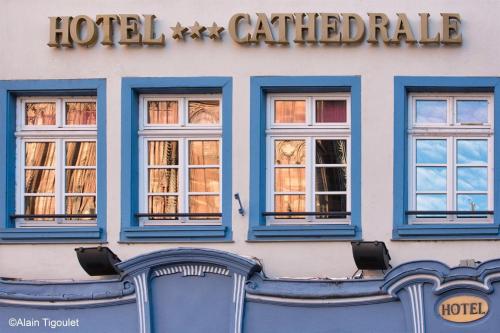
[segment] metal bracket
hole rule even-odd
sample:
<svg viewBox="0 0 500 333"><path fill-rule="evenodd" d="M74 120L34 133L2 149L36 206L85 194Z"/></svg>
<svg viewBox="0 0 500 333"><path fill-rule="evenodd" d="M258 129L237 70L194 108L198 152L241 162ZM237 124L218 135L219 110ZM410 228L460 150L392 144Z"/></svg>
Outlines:
<svg viewBox="0 0 500 333"><path fill-rule="evenodd" d="M246 215L245 214L245 211L242 205L240 198L239 193L235 193L234 195L235 201L236 199L239 205L238 213L242 216Z"/></svg>

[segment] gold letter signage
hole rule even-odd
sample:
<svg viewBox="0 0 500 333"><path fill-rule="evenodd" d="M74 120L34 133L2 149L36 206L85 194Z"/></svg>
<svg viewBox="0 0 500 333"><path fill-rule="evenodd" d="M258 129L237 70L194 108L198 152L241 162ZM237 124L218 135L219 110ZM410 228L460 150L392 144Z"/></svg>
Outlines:
<svg viewBox="0 0 500 333"><path fill-rule="evenodd" d="M166 33L155 30L155 15L119 14L102 14L92 18L86 15L49 17L50 27L48 47L72 47L76 45L92 48L99 40L100 44L110 46L117 44L128 46L164 46L169 38L178 42L187 42L184 33L200 43L207 36L213 41L221 40L225 36L223 32L227 30L229 36L236 44L262 44L273 45L277 44L288 45L293 43L306 45L323 44L359 44L363 43L380 44L399 44L434 45L461 44L463 39L461 28L461 16L457 13L441 13L433 17L428 13L420 13L409 18L405 13L398 13L394 16L390 17L384 13L368 13L363 16L355 13L303 13L292 12L288 13L258 13L254 14L240 13L229 16L226 27L215 22L206 26L196 22L179 22ZM113 31L118 31L118 36L114 38Z"/></svg>
<svg viewBox="0 0 500 333"><path fill-rule="evenodd" d="M457 296L450 297L438 304L438 313L443 319L451 322L464 323L472 322L483 318L488 313L489 309L488 302L484 299L478 296L470 295L459 295Z"/></svg>

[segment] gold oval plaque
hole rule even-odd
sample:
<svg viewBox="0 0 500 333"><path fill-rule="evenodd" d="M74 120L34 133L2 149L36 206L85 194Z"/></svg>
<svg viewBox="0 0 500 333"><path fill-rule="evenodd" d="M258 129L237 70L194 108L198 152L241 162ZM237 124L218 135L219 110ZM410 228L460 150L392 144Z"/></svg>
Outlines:
<svg viewBox="0 0 500 333"><path fill-rule="evenodd" d="M438 306L438 313L443 319L451 322L462 323L472 322L481 319L488 313L489 309L488 302L484 299L478 296L466 295L461 295L444 299Z"/></svg>

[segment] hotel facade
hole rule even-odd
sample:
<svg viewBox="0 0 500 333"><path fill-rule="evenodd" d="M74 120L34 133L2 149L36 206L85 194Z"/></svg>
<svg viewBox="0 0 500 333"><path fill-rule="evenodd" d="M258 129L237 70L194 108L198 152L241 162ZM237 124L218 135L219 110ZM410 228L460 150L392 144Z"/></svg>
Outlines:
<svg viewBox="0 0 500 333"><path fill-rule="evenodd" d="M500 182L494 166L500 163L500 115L500 47L496 41L500 4L495 1L381 1L281 1L151 2L125 1L6 1L1 2L4 15L0 27L0 284L0 332L321 332L494 332L500 327L500 296L496 292L500 278ZM113 276L89 276L84 269L86 248L96 248L95 255L110 250L121 259ZM356 253L365 245L390 257L390 267L362 268L369 255Z"/></svg>

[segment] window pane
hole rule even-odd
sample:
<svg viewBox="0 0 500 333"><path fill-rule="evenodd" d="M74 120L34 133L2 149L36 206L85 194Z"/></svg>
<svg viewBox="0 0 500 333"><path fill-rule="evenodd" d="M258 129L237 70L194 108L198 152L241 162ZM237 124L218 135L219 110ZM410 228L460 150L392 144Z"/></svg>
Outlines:
<svg viewBox="0 0 500 333"><path fill-rule="evenodd" d="M444 194L418 194L416 197L417 211L447 211L447 196Z"/></svg>
<svg viewBox="0 0 500 333"><path fill-rule="evenodd" d="M173 213L177 213L178 197L176 196L148 196L148 213L152 214ZM168 219L163 217L157 219Z"/></svg>
<svg viewBox="0 0 500 333"><path fill-rule="evenodd" d="M55 166L55 142L29 142L25 144L25 166Z"/></svg>
<svg viewBox="0 0 500 333"><path fill-rule="evenodd" d="M73 169L69 170L66 170L66 193L96 193L96 170L88 169L84 170Z"/></svg>
<svg viewBox="0 0 500 333"><path fill-rule="evenodd" d="M482 195L483 194L458 194L457 197L457 210L462 211L484 211L488 210L488 199L486 194Z"/></svg>
<svg viewBox="0 0 500 333"><path fill-rule="evenodd" d="M305 212L305 195L275 195L275 212Z"/></svg>
<svg viewBox="0 0 500 333"><path fill-rule="evenodd" d="M25 170L25 193L54 193L55 181L55 170Z"/></svg>
<svg viewBox="0 0 500 333"><path fill-rule="evenodd" d="M345 123L347 120L347 113L346 109L347 107L347 102L344 100L316 100L316 122L321 123Z"/></svg>
<svg viewBox="0 0 500 333"><path fill-rule="evenodd" d="M66 166L96 166L96 142L66 142Z"/></svg>
<svg viewBox="0 0 500 333"><path fill-rule="evenodd" d="M447 123L447 100L416 100L416 123Z"/></svg>
<svg viewBox="0 0 500 333"><path fill-rule="evenodd" d="M447 171L446 167L416 167L416 177L417 191L447 191Z"/></svg>
<svg viewBox="0 0 500 333"><path fill-rule="evenodd" d="M457 191L488 191L487 176L487 167L458 167L457 170Z"/></svg>
<svg viewBox="0 0 500 333"><path fill-rule="evenodd" d="M346 195L316 195L316 202L315 206L316 208L316 212L345 212L347 207L346 202ZM332 217L327 217L330 218Z"/></svg>
<svg viewBox="0 0 500 333"><path fill-rule="evenodd" d="M316 164L347 164L347 147L346 140L316 140Z"/></svg>
<svg viewBox="0 0 500 333"><path fill-rule="evenodd" d="M416 140L416 163L435 164L447 164L447 140Z"/></svg>
<svg viewBox="0 0 500 333"><path fill-rule="evenodd" d="M178 165L178 141L148 141L148 165Z"/></svg>
<svg viewBox="0 0 500 333"><path fill-rule="evenodd" d="M188 101L188 113L189 123L196 124L219 124L219 100L213 100L211 101Z"/></svg>
<svg viewBox="0 0 500 333"><path fill-rule="evenodd" d="M488 145L487 140L457 140L457 163L461 164L482 163L488 164Z"/></svg>
<svg viewBox="0 0 500 333"><path fill-rule="evenodd" d="M189 213L220 213L219 195L189 195ZM214 217L210 217L210 219L214 219Z"/></svg>
<svg viewBox="0 0 500 333"><path fill-rule="evenodd" d="M96 102L65 102L66 108L66 125L96 125Z"/></svg>
<svg viewBox="0 0 500 333"><path fill-rule="evenodd" d="M219 168L191 168L189 171L189 192L219 192Z"/></svg>
<svg viewBox="0 0 500 333"><path fill-rule="evenodd" d="M275 140L275 164L285 164L283 165L299 164L297 165L305 164L305 157L306 149L304 140Z"/></svg>
<svg viewBox="0 0 500 333"><path fill-rule="evenodd" d="M147 106L148 104L147 124L176 124L179 122L178 109L178 101L148 101Z"/></svg>
<svg viewBox="0 0 500 333"><path fill-rule="evenodd" d="M189 165L219 165L219 141L215 140L205 140L203 141L189 141Z"/></svg>
<svg viewBox="0 0 500 333"><path fill-rule="evenodd" d="M456 117L458 123L488 123L488 101L484 100L462 100L457 102L457 106Z"/></svg>
<svg viewBox="0 0 500 333"><path fill-rule="evenodd" d="M305 123L306 113L306 105L305 100L275 100L274 105L275 111L274 118L275 123Z"/></svg>
<svg viewBox="0 0 500 333"><path fill-rule="evenodd" d="M25 197L25 214L28 215L55 214L55 198L52 196L32 196L28 197ZM48 219L43 219L46 220Z"/></svg>
<svg viewBox="0 0 500 333"><path fill-rule="evenodd" d="M149 192L157 193L160 192L178 192L178 180L177 169L149 169L149 175L148 179L149 183Z"/></svg>
<svg viewBox="0 0 500 333"><path fill-rule="evenodd" d="M305 192L305 168L275 168L275 192Z"/></svg>
<svg viewBox="0 0 500 333"><path fill-rule="evenodd" d="M316 191L346 191L346 184L347 180L345 167L316 167Z"/></svg>
<svg viewBox="0 0 500 333"><path fill-rule="evenodd" d="M46 103L38 102L33 103L25 103L25 125L56 125L56 104L52 102Z"/></svg>
<svg viewBox="0 0 500 333"><path fill-rule="evenodd" d="M69 196L65 198L65 210L66 214L96 214L96 196Z"/></svg>

